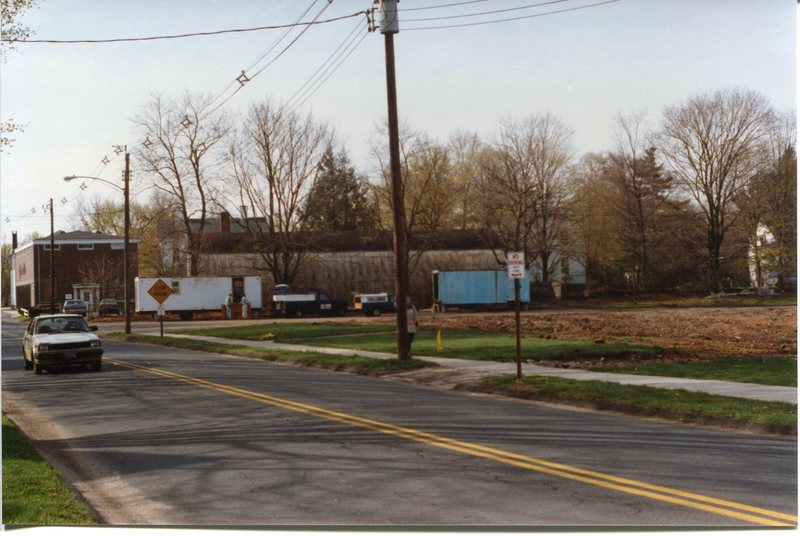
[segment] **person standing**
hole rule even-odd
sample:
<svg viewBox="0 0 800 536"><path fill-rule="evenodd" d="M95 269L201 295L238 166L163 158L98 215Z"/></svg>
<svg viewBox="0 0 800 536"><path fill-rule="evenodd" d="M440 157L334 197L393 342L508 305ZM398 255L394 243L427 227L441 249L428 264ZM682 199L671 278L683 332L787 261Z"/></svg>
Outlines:
<svg viewBox="0 0 800 536"><path fill-rule="evenodd" d="M418 320L418 312L409 296L407 299L407 341L409 356L411 358L411 347L416 334L417 328L419 323Z"/></svg>
<svg viewBox="0 0 800 536"><path fill-rule="evenodd" d="M230 292L225 302L226 314L226 319L231 321L232 317L232 307L234 300L232 292Z"/></svg>
<svg viewBox="0 0 800 536"><path fill-rule="evenodd" d="M242 319L247 319L248 313L248 306L249 302L245 294L242 294L241 300L240 301L242 309Z"/></svg>

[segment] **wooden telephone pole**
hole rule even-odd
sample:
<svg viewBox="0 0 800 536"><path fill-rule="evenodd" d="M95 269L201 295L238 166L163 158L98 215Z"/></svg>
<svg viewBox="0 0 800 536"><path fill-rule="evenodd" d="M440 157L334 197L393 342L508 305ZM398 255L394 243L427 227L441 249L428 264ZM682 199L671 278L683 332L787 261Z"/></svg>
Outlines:
<svg viewBox="0 0 800 536"><path fill-rule="evenodd" d="M393 218L394 233L393 238L395 261L395 285L398 359L410 359L408 339L407 299L408 293L408 250L402 178L401 173L399 141L399 123L398 119L393 36L400 31L397 13L397 0L376 0L380 5L381 20L379 28L385 39L386 76L387 86L388 121Z"/></svg>

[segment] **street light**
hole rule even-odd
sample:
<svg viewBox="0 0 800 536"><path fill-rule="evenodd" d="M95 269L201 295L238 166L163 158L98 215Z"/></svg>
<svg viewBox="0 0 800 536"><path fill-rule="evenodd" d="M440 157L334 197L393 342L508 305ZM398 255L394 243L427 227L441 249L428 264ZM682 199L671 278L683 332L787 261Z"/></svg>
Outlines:
<svg viewBox="0 0 800 536"><path fill-rule="evenodd" d="M129 153L125 152L124 188L104 179L98 177L73 175L64 177L64 181L68 182L75 179L87 179L101 181L123 192L124 196L124 252L123 256L124 304L125 326L125 333L130 335L131 331L130 295L129 266L129 246L130 224L129 179L130 181L130 162Z"/></svg>

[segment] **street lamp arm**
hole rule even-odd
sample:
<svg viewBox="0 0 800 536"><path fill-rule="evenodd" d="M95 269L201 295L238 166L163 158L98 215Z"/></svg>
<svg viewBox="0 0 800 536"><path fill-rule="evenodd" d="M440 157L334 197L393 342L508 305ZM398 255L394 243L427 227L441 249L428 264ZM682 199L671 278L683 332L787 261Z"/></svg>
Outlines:
<svg viewBox="0 0 800 536"><path fill-rule="evenodd" d="M120 186L109 181L98 177L90 176L85 176L74 175L70 176L66 176L62 179L67 182L76 179L88 179L100 181L105 183L121 191L124 191L124 188L120 187Z"/></svg>
<svg viewBox="0 0 800 536"><path fill-rule="evenodd" d="M81 176L77 175L65 176L63 180L67 182L76 179L81 179L96 180L107 184L122 192L124 196L124 238L123 271L124 299L125 333L130 335L131 331L130 277L129 262L130 214L130 155L126 151L125 156L124 188L105 179L93 176ZM51 218L52 216L52 199L51 201Z"/></svg>

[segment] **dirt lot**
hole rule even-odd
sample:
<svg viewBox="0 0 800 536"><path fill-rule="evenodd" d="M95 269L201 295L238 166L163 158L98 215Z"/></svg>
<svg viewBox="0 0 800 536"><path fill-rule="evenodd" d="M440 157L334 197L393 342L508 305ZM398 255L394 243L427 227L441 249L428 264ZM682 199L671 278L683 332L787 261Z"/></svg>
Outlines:
<svg viewBox="0 0 800 536"><path fill-rule="evenodd" d="M759 307L662 307L614 310L564 309L547 309L522 312L522 331L524 336L561 339L589 339L608 342L621 339L658 346L664 350L662 358L693 359L726 356L797 356L797 312L794 306L763 306ZM474 329L514 333L514 312L450 312L434 316L424 311L419 315L423 328L439 325L444 329ZM394 314L372 319L352 313L346 317L300 319L296 321L372 322L394 324ZM92 322L121 321L121 316L108 319L97 319ZM219 314L210 314L208 320L221 318ZM181 324L175 316L170 326ZM141 321L150 319L142 316Z"/></svg>
<svg viewBox="0 0 800 536"><path fill-rule="evenodd" d="M522 331L525 336L565 339L591 338L597 341L609 341L622 338L630 341L651 344L664 348L664 358L711 358L727 355L735 356L744 355L797 355L797 316L795 307L667 308L619 310L572 310L529 311L522 314ZM449 313L435 316L421 315L422 325L441 325L443 329L475 329L514 332L514 313Z"/></svg>

